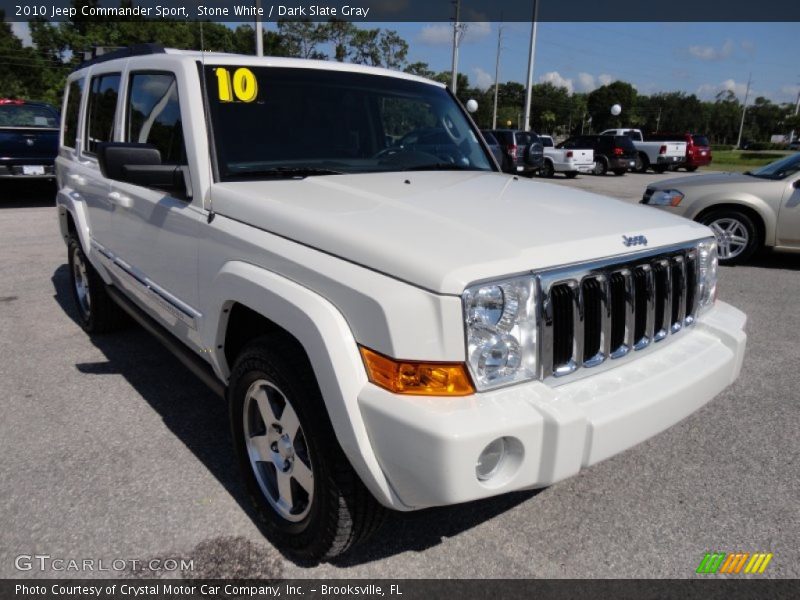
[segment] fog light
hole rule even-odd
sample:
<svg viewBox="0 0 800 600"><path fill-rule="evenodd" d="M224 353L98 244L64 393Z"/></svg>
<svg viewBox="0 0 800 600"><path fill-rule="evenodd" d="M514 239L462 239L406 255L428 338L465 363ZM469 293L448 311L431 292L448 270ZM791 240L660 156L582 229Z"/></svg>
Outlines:
<svg viewBox="0 0 800 600"><path fill-rule="evenodd" d="M506 444L504 438L498 438L486 446L478 458L476 466L476 472L477 478L481 481L486 481L495 475L499 470L506 455Z"/></svg>

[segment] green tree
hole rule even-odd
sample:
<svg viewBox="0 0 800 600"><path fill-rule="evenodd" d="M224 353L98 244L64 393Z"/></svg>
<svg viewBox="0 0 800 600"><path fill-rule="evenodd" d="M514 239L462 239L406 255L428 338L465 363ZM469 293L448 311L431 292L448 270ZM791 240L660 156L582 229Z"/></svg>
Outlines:
<svg viewBox="0 0 800 600"><path fill-rule="evenodd" d="M615 81L610 84L601 87L589 93L587 100L587 108L592 117L593 130L601 131L607 128L620 126L623 120L629 123L636 114L635 110L637 95L635 88L629 82ZM618 117L611 115L610 108L615 104L621 105L623 110L622 116Z"/></svg>

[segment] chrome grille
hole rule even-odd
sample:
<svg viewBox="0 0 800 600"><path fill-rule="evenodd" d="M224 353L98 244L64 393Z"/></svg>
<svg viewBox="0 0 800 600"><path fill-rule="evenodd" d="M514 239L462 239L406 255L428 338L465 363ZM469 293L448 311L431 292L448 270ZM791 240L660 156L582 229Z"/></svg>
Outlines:
<svg viewBox="0 0 800 600"><path fill-rule="evenodd" d="M583 368L589 369L610 363L664 341L695 321L698 276L696 249L692 246L665 251L647 253L624 261L574 267L538 274L541 303L540 334L540 357L542 379L566 377Z"/></svg>

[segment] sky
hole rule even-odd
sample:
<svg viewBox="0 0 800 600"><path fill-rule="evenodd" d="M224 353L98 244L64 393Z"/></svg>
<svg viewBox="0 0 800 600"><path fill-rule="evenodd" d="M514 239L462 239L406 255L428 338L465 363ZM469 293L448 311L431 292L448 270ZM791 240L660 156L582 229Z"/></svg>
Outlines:
<svg viewBox="0 0 800 600"><path fill-rule="evenodd" d="M800 64L797 60L797 23L551 23L538 24L534 78L536 82L549 81L572 92L586 92L616 79L630 82L644 95L666 90L698 94L701 99L713 99L718 92L730 89L743 101L748 78L752 74L750 101L760 95L777 102L795 102L800 88ZM498 29L502 26L500 81L526 82L530 23L468 23L460 48L459 72L466 74L473 85L489 88L494 81ZM452 25L448 23L362 23L361 27L384 27L396 30L410 44L408 62L426 61L434 71L451 70ZM13 23L18 36L29 39L26 23Z"/></svg>

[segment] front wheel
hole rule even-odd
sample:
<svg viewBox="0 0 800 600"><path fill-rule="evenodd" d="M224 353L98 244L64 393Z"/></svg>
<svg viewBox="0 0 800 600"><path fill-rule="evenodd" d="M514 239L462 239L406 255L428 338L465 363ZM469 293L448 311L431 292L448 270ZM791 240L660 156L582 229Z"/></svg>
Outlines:
<svg viewBox="0 0 800 600"><path fill-rule="evenodd" d="M126 315L118 305L112 300L107 291L105 284L85 255L79 239L74 234L68 238L68 264L72 297L77 309L78 322L84 331L91 334L104 333L115 330L125 323Z"/></svg>
<svg viewBox="0 0 800 600"><path fill-rule="evenodd" d="M649 167L649 160L647 156L643 153L638 153L635 160L634 171L638 173L646 173Z"/></svg>
<svg viewBox="0 0 800 600"><path fill-rule="evenodd" d="M546 160L543 165L540 171L540 175L543 177L552 178L555 172L553 163L548 160Z"/></svg>
<svg viewBox="0 0 800 600"><path fill-rule="evenodd" d="M716 238L720 264L736 264L746 261L758 250L761 245L760 232L749 215L736 210L723 209L709 213L700 220L712 229Z"/></svg>
<svg viewBox="0 0 800 600"><path fill-rule="evenodd" d="M337 441L314 375L303 353L290 341L269 336L252 342L236 360L231 377L228 394L233 440L249 496L256 510L265 534L279 549L298 559L315 561L339 555L379 527L384 512L354 472Z"/></svg>

